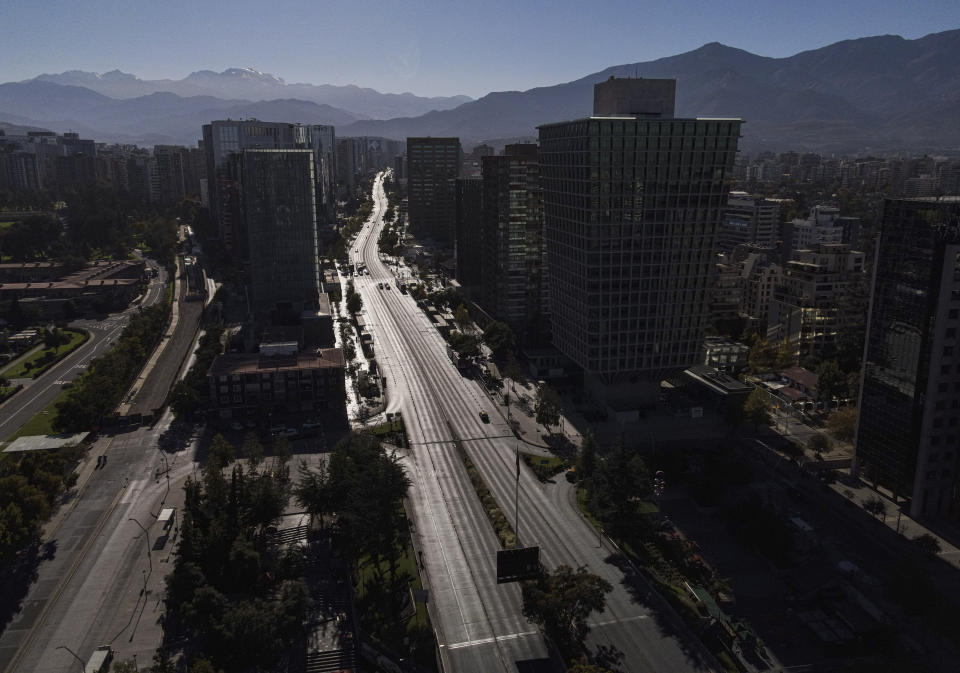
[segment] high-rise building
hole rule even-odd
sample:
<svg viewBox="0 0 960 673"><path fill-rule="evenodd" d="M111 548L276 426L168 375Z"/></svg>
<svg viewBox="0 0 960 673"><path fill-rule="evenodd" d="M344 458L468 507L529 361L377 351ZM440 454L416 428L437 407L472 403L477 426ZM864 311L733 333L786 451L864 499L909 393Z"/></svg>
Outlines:
<svg viewBox="0 0 960 673"><path fill-rule="evenodd" d="M734 119L672 118L674 80L610 80L595 86L595 111L594 117L539 126L540 174L547 242L553 345L584 370L588 384L597 383L612 396L618 392L612 388L623 383L630 398L643 403L655 398L660 377L696 363L704 331L708 324L718 231L723 218L742 120Z"/></svg>
<svg viewBox="0 0 960 673"><path fill-rule="evenodd" d="M960 197L885 200L871 302L855 453L855 469L863 478L890 489L896 496L909 498L911 516L956 517L960 514L960 481L958 475L960 452L960 347Z"/></svg>
<svg viewBox="0 0 960 673"><path fill-rule="evenodd" d="M540 345L549 340L549 306L545 240L539 179L540 172L537 146L533 144L506 145L503 156L482 156L483 206L481 244L481 304L487 312L513 329L523 344Z"/></svg>
<svg viewBox="0 0 960 673"><path fill-rule="evenodd" d="M456 204L455 183L460 168L460 144L458 138L407 138L408 217L412 233L417 237L448 245L453 242L456 216Z"/></svg>
<svg viewBox="0 0 960 673"><path fill-rule="evenodd" d="M335 139L333 126L305 125L254 120L217 120L203 126L203 147L206 154L208 193L212 218L217 224L221 239L227 249L240 257L244 257L242 249L245 237L242 230L243 215L234 208L241 197L236 191L239 187L235 166L231 166L231 155L239 154L246 149L310 149L314 155L314 166L320 166L314 177L315 181L314 193L317 200L316 209L321 223L332 227L335 223L330 216L334 202L333 179L335 162L334 147Z"/></svg>
<svg viewBox="0 0 960 673"><path fill-rule="evenodd" d="M298 314L304 310L317 307L320 293L314 154L311 150L247 150L242 153L242 191L250 261L250 280L253 313L258 316L265 316L276 310Z"/></svg>
<svg viewBox="0 0 960 673"><path fill-rule="evenodd" d="M456 278L469 296L478 294L481 283L481 240L483 183L481 179L475 178L457 178L456 183Z"/></svg>
<svg viewBox="0 0 960 673"><path fill-rule="evenodd" d="M756 243L763 246L775 246L780 237L779 222L780 205L779 201L758 197L738 190L729 193L725 215L720 236L720 251L731 252L737 244Z"/></svg>

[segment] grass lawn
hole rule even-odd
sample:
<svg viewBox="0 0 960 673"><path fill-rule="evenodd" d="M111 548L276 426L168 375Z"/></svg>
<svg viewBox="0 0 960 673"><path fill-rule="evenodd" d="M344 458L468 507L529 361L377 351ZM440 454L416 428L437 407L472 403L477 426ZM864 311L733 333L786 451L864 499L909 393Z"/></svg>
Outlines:
<svg viewBox="0 0 960 673"><path fill-rule="evenodd" d="M21 356L0 372L0 376L8 379L21 378L36 378L56 362L77 348L88 339L87 332L78 332L63 330L63 334L68 337L68 341L54 349L45 348L41 346L28 351Z"/></svg>
<svg viewBox="0 0 960 673"><path fill-rule="evenodd" d="M0 221L0 230L6 229L14 224L14 222L10 221Z"/></svg>
<svg viewBox="0 0 960 673"><path fill-rule="evenodd" d="M56 415L55 405L65 397L67 391L63 390L56 398L12 435L6 439L7 442L22 436L54 434L54 431L51 425Z"/></svg>
<svg viewBox="0 0 960 673"><path fill-rule="evenodd" d="M521 453L523 460L534 472L540 481L545 481L565 470L567 467L567 463L564 459L553 456L544 456L526 453Z"/></svg>

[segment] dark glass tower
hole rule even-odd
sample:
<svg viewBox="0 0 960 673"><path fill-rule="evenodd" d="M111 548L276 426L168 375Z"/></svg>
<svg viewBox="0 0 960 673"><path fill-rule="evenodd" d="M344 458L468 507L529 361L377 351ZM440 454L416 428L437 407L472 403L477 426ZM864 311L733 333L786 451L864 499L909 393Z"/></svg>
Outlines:
<svg viewBox="0 0 960 673"><path fill-rule="evenodd" d="M631 396L654 396L661 376L694 364L710 313L710 296L719 228L723 220L741 126L740 119L684 119L661 116L672 111L673 80L611 80L597 85L595 117L539 126L541 183L547 244L553 345L584 369L589 378L606 387L628 384Z"/></svg>
<svg viewBox="0 0 960 673"><path fill-rule="evenodd" d="M861 394L861 406L856 443L855 466L860 476L911 500L910 512L915 516L958 516L958 438L960 434L960 344L956 338L960 323L960 197L916 199L892 199L885 201L875 272Z"/></svg>

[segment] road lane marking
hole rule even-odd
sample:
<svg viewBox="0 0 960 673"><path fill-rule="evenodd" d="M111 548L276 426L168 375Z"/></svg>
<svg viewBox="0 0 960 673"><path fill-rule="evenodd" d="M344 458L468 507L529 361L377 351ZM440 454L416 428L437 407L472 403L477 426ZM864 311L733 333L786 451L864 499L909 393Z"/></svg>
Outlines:
<svg viewBox="0 0 960 673"><path fill-rule="evenodd" d="M473 646L493 643L498 641L513 640L528 636L539 635L540 631L534 630L535 631L522 632L491 637L460 642L446 645L440 644L439 647L449 649L460 649Z"/></svg>

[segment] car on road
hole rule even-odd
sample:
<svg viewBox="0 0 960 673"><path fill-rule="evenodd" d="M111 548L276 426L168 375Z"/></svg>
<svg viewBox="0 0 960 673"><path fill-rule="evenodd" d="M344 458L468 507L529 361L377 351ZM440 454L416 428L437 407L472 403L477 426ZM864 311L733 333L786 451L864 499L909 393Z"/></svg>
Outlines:
<svg viewBox="0 0 960 673"><path fill-rule="evenodd" d="M286 428L278 434L281 436L286 437L293 437L297 435L297 428Z"/></svg>
<svg viewBox="0 0 960 673"><path fill-rule="evenodd" d="M489 416L486 410L481 410L479 413L480 419L485 423L489 423L490 421Z"/></svg>

